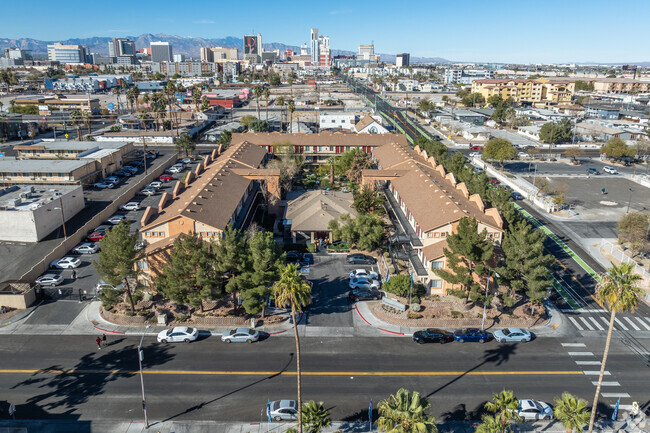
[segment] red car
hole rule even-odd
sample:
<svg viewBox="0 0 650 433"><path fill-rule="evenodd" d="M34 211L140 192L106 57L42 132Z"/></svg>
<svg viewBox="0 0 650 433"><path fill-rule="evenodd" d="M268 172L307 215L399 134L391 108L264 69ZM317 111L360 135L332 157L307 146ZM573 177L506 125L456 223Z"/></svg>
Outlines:
<svg viewBox="0 0 650 433"><path fill-rule="evenodd" d="M483 146L475 145L470 146L470 149L473 150L482 150L483 148Z"/></svg>
<svg viewBox="0 0 650 433"><path fill-rule="evenodd" d="M491 183L494 184L500 184L500 182L497 178L493 177L490 180Z"/></svg>
<svg viewBox="0 0 650 433"><path fill-rule="evenodd" d="M103 232L94 232L87 236L87 239L92 242L97 242L103 239L105 233Z"/></svg>
<svg viewBox="0 0 650 433"><path fill-rule="evenodd" d="M164 182L168 182L172 180L173 180L173 178L172 176L167 174L164 174L159 177L160 182L161 181Z"/></svg>

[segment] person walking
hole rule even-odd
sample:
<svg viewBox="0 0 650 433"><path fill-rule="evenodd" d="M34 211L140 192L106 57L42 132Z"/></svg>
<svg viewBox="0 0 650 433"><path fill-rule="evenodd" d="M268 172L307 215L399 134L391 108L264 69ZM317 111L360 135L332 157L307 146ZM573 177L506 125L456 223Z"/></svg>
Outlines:
<svg viewBox="0 0 650 433"><path fill-rule="evenodd" d="M73 270L72 273L72 278L75 282L77 278L77 275L76 270Z"/></svg>
<svg viewBox="0 0 650 433"><path fill-rule="evenodd" d="M98 347L98 350L101 350L101 343L102 341L100 337L98 336L96 339L96 343Z"/></svg>
<svg viewBox="0 0 650 433"><path fill-rule="evenodd" d="M103 334L102 337L102 344L105 348L107 345L107 339L106 334Z"/></svg>

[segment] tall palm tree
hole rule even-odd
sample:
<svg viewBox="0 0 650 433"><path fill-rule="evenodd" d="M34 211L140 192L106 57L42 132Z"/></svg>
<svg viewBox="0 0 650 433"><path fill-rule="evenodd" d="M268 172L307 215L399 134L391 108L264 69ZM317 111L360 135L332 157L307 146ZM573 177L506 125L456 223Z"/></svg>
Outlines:
<svg viewBox="0 0 650 433"><path fill-rule="evenodd" d="M121 88L118 86L117 86L113 88L113 92L116 96L117 102L117 113L119 116L120 112L120 100Z"/></svg>
<svg viewBox="0 0 650 433"><path fill-rule="evenodd" d="M309 401L303 405L301 410L302 414L302 423L307 429L308 433L319 433L322 429L330 426L331 424L330 412L326 409L324 407L322 402Z"/></svg>
<svg viewBox="0 0 650 433"><path fill-rule="evenodd" d="M582 431L584 426L588 424L590 415L587 407L588 403L586 400L577 398L568 392L564 392L561 397L555 400L555 407L553 412L556 419L560 421L566 429L566 433L572 433L574 429L578 431Z"/></svg>
<svg viewBox="0 0 650 433"><path fill-rule="evenodd" d="M168 115L171 125L172 132L172 136L174 136L174 130L173 107L174 103L173 100L176 90L176 84L172 81L168 81L164 88L164 92L167 98L166 104L169 108L169 112Z"/></svg>
<svg viewBox="0 0 650 433"><path fill-rule="evenodd" d="M150 102L150 98L149 94L144 94L141 99L143 104L145 105L149 103ZM150 107L149 108L150 110Z"/></svg>
<svg viewBox="0 0 650 433"><path fill-rule="evenodd" d="M74 110L70 113L69 117L71 121L77 128L77 140L81 140L81 130L80 126L82 122L82 118L81 114L79 110Z"/></svg>
<svg viewBox="0 0 650 433"><path fill-rule="evenodd" d="M263 95L266 100L266 120L268 123L268 110L270 95L270 91L269 87L265 87L263 91Z"/></svg>
<svg viewBox="0 0 650 433"><path fill-rule="evenodd" d="M293 114L295 111L295 105L294 101L290 101L288 105L288 109L291 115L290 120L290 125L289 129L291 133L291 131L293 126L292 120L293 122Z"/></svg>
<svg viewBox="0 0 650 433"><path fill-rule="evenodd" d="M285 101L283 97L281 96L277 98L276 102L278 106L280 106L281 109L280 114L280 132L282 132L283 128L283 108L285 104Z"/></svg>
<svg viewBox="0 0 650 433"><path fill-rule="evenodd" d="M192 89L192 101L194 102L195 106L195 115L197 134L197 140L199 136L199 129L198 114L200 110L202 96L202 92L201 88L197 86L193 86Z"/></svg>
<svg viewBox="0 0 650 433"><path fill-rule="evenodd" d="M261 87L259 86L255 86L253 90L253 93L256 99L257 117L259 120L260 118L260 112L259 103L259 99L263 92Z"/></svg>
<svg viewBox="0 0 650 433"><path fill-rule="evenodd" d="M138 115L140 122L141 127L143 127L145 131L145 135L146 134L150 118L150 114L147 112L140 112Z"/></svg>
<svg viewBox="0 0 650 433"><path fill-rule="evenodd" d="M88 135L89 137L91 133L92 115L91 113L87 111L83 111L81 114L81 120L86 126L88 131Z"/></svg>
<svg viewBox="0 0 650 433"><path fill-rule="evenodd" d="M378 411L380 416L377 421L378 430L388 433L437 433L438 431L435 421L435 417L427 415L425 412L430 408L431 404L425 397L421 397L419 392L410 393L407 389L401 388L387 399L380 402L378 406Z"/></svg>
<svg viewBox="0 0 650 433"><path fill-rule="evenodd" d="M505 431L497 414L484 414L481 419L483 421L476 427L475 433L505 433L511 431L510 426L506 426Z"/></svg>
<svg viewBox="0 0 650 433"><path fill-rule="evenodd" d="M641 279L640 275L634 273L634 266L628 263L622 263L620 266L612 265L607 274L603 275L596 289L596 295L598 299L606 304L610 311L610 318L608 330L598 383L594 397L591 415L589 423L589 433L593 431L598 401L613 331L616 313L619 312L634 311L638 305L638 297L643 293L638 283Z"/></svg>
<svg viewBox="0 0 650 433"><path fill-rule="evenodd" d="M300 351L300 342L296 319L296 312L300 312L311 300L311 286L303 279L298 265L290 264L280 270L280 279L274 285L272 289L276 305L280 306L291 305L291 316L293 324L296 347L297 387L298 407L302 409L301 380ZM303 433L302 418L302 411L298 410L298 420L299 432Z"/></svg>
<svg viewBox="0 0 650 433"><path fill-rule="evenodd" d="M291 77L290 76L287 80L288 83L290 87L290 97L293 98L292 88L293 82L293 78Z"/></svg>
<svg viewBox="0 0 650 433"><path fill-rule="evenodd" d="M492 402L486 402L485 407L488 411L493 413L499 420L501 427L501 433L507 432L508 427L508 422L512 420L518 421L520 418L517 412L519 406L519 402L511 391L504 390L499 393L493 395Z"/></svg>

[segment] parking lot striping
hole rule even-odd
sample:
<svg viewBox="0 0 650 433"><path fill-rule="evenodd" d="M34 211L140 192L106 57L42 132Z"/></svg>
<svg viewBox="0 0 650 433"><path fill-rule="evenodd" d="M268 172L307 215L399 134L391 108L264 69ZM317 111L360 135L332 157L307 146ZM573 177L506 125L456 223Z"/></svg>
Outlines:
<svg viewBox="0 0 650 433"><path fill-rule="evenodd" d="M567 375L584 375L582 371L576 370L570 371L489 371L485 372L447 371L409 372L396 371L392 372L374 372L352 371L330 372L308 372L302 371L302 376L463 376L532 376ZM297 372L277 371L198 371L176 370L144 370L143 374L158 375L224 375L247 376L295 376ZM0 373L46 374L138 374L139 370L88 370L66 369L1 369Z"/></svg>
<svg viewBox="0 0 650 433"><path fill-rule="evenodd" d="M600 371L583 371L584 375L600 375ZM605 376L609 376L611 375L609 371L606 371L602 374Z"/></svg>
<svg viewBox="0 0 650 433"><path fill-rule="evenodd" d="M575 318L571 317L569 317L569 319L574 325L578 330L583 331L584 329L578 323Z"/></svg>
<svg viewBox="0 0 650 433"><path fill-rule="evenodd" d="M605 398L628 398L631 396L627 393L601 393L601 396Z"/></svg>
<svg viewBox="0 0 650 433"><path fill-rule="evenodd" d="M617 324L624 330L627 331L629 330L619 319L615 317L614 319Z"/></svg>
<svg viewBox="0 0 650 433"><path fill-rule="evenodd" d="M568 355L571 356L594 356L592 352L568 352Z"/></svg>
<svg viewBox="0 0 650 433"><path fill-rule="evenodd" d="M575 361L577 365L601 365L601 361Z"/></svg>
<svg viewBox="0 0 650 433"><path fill-rule="evenodd" d="M597 320L593 317L589 317L589 318L599 330L604 330L604 329Z"/></svg>
<svg viewBox="0 0 650 433"><path fill-rule="evenodd" d="M585 347L587 346L583 343L562 343L560 344L564 347Z"/></svg>
<svg viewBox="0 0 650 433"><path fill-rule="evenodd" d="M615 381L603 381L601 384L601 386L621 386L619 382ZM592 381L593 386L597 386L598 384L598 382L596 381Z"/></svg>
<svg viewBox="0 0 650 433"><path fill-rule="evenodd" d="M594 329L591 325L584 317L580 317L580 320L584 323L586 327L593 331Z"/></svg>
<svg viewBox="0 0 650 433"><path fill-rule="evenodd" d="M634 329L638 331L641 330L630 318L626 317L622 318L629 323Z"/></svg>

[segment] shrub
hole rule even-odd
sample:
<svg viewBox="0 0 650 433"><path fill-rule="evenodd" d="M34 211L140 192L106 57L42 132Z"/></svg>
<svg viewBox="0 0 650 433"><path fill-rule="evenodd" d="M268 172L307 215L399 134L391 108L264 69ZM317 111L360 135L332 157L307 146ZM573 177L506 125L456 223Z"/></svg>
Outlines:
<svg viewBox="0 0 650 433"><path fill-rule="evenodd" d="M456 297L460 299L465 299L466 295L466 293L465 291L460 289L458 290L457 290L452 289L448 290L448 294L449 294Z"/></svg>
<svg viewBox="0 0 650 433"><path fill-rule="evenodd" d="M102 303L103 308L106 310L110 310L114 308L121 300L121 291L112 289L104 289L98 296Z"/></svg>
<svg viewBox="0 0 650 433"><path fill-rule="evenodd" d="M117 125L112 125L110 129L110 132L121 132L122 130L121 126Z"/></svg>
<svg viewBox="0 0 650 433"><path fill-rule="evenodd" d="M410 276L406 275L396 275L390 277L389 281L386 282L383 286L383 290L394 294L398 296L408 296L411 286L411 281Z"/></svg>
<svg viewBox="0 0 650 433"><path fill-rule="evenodd" d="M515 297L511 297L506 294L503 294L502 297L503 303L506 307L511 308L515 305L517 301Z"/></svg>
<svg viewBox="0 0 650 433"><path fill-rule="evenodd" d="M410 302L413 304L420 304L421 302L421 300L419 296L412 296Z"/></svg>
<svg viewBox="0 0 650 433"><path fill-rule="evenodd" d="M316 249L315 244L311 243L308 243L306 247L308 252L313 253L314 253Z"/></svg>
<svg viewBox="0 0 650 433"><path fill-rule="evenodd" d="M419 312L421 309L421 305L418 303L413 303L411 304L410 305L410 310L412 310L414 312Z"/></svg>
<svg viewBox="0 0 650 433"><path fill-rule="evenodd" d="M458 311L452 310L450 312L452 318L464 318L464 314Z"/></svg>
<svg viewBox="0 0 650 433"><path fill-rule="evenodd" d="M419 319L423 317L421 314L412 312L409 311L407 314L407 319Z"/></svg>
<svg viewBox="0 0 650 433"><path fill-rule="evenodd" d="M176 320L180 322L184 322L184 321L188 320L188 317L184 314L177 314L175 318Z"/></svg>

